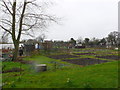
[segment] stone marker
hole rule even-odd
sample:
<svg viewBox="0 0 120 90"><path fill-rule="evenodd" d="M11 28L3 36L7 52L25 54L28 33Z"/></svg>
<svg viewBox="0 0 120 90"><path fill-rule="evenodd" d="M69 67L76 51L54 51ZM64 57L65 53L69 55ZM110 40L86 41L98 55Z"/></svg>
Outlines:
<svg viewBox="0 0 120 90"><path fill-rule="evenodd" d="M38 64L36 65L35 66L36 72L40 72L47 71L47 67L46 64Z"/></svg>

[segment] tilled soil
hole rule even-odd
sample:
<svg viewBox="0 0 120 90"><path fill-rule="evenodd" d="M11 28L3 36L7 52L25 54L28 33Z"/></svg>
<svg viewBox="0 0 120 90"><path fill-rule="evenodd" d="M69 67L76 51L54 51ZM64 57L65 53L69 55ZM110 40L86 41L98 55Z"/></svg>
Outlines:
<svg viewBox="0 0 120 90"><path fill-rule="evenodd" d="M74 53L72 54L79 55L97 55L94 53Z"/></svg>
<svg viewBox="0 0 120 90"><path fill-rule="evenodd" d="M68 55L69 54L64 55L66 54L62 55L51 55L47 57L55 59L60 59L71 58L75 58L80 56Z"/></svg>
<svg viewBox="0 0 120 90"><path fill-rule="evenodd" d="M114 60L120 60L120 56L113 55L110 55L106 56L96 56L97 58L101 58Z"/></svg>
<svg viewBox="0 0 120 90"><path fill-rule="evenodd" d="M86 66L86 65L99 64L107 62L110 62L106 60L93 59L91 58L81 58L79 59L65 59L61 61L64 61L74 64Z"/></svg>
<svg viewBox="0 0 120 90"><path fill-rule="evenodd" d="M2 73L3 73L16 72L25 71L23 69L17 68L11 68L13 69L2 71Z"/></svg>

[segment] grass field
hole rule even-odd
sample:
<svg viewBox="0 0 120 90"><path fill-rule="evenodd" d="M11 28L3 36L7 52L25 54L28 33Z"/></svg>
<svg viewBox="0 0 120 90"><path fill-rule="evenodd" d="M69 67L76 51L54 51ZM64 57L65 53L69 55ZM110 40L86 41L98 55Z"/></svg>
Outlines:
<svg viewBox="0 0 120 90"><path fill-rule="evenodd" d="M27 57L23 59L26 61L34 61L34 63L30 64L22 64L18 62L4 62L2 63L4 67L3 66L3 70L9 70L13 68L20 68L24 71L16 72L12 72L4 73L2 74L3 84L3 88L117 88L118 86L118 60L112 60L104 59L100 58L100 60L105 60L112 61L106 63L90 65L82 67L81 65L74 64L62 61L61 59L55 59L51 58L41 55L35 55L37 56ZM113 50L99 50L91 51L95 49L83 49L81 50L73 50L74 53L79 53L90 52L94 53L98 55L102 55L104 53L106 53L106 55L117 55L117 51ZM47 66L47 71L43 72L36 72L34 66L36 64L46 64ZM90 58L96 58L95 55L79 55L83 58L89 57ZM68 59L72 59L74 58L70 58ZM73 55L72 52L71 55ZM76 58L81 58L79 57L78 57ZM102 54L100 54L101 52Z"/></svg>

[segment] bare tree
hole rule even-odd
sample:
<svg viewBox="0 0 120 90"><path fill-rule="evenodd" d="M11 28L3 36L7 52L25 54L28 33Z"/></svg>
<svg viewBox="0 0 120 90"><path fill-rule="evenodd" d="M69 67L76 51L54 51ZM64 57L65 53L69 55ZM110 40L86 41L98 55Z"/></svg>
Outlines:
<svg viewBox="0 0 120 90"><path fill-rule="evenodd" d="M45 34L41 34L35 39L39 42L43 42L46 37L46 35Z"/></svg>
<svg viewBox="0 0 120 90"><path fill-rule="evenodd" d="M48 15L49 14L45 14L44 9L45 5L49 4L47 3L49 2L44 2L44 3L42 2L38 4L36 1L37 0L2 0L0 1L1 7L1 11L3 12L0 12L5 14L3 15L1 20L2 24L0 24L0 28L1 26L2 30L7 31L5 32L11 35L14 46L13 59L11 60L15 60L17 58L19 46L20 39L22 34L33 36L31 33L32 32L35 30L42 29L48 27L48 26L52 21L55 22L56 22L56 17Z"/></svg>
<svg viewBox="0 0 120 90"><path fill-rule="evenodd" d="M83 38L82 37L78 37L77 42L80 43L78 44L83 43Z"/></svg>

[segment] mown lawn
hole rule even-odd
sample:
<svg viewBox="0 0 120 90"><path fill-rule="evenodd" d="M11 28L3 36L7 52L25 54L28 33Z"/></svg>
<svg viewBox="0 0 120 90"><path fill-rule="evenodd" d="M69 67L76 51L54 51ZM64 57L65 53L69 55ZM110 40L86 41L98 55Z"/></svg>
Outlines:
<svg viewBox="0 0 120 90"><path fill-rule="evenodd" d="M34 71L29 68L29 65L22 65L22 69L23 68L27 71L23 71L21 75L20 76L20 72L3 73L3 83L5 83L4 88L74 88L88 88L86 87L95 88L114 88L118 87L118 65L117 61L113 61L115 62L103 63L105 64L94 65L83 67L76 67L66 68L50 71L49 70L45 72L35 73L37 72L29 72L31 71L29 70ZM15 65L19 66L18 63L10 63L10 68L12 64L14 67ZM36 59L40 59L39 55L38 58L36 56ZM43 56L41 57L45 60Z"/></svg>
<svg viewBox="0 0 120 90"><path fill-rule="evenodd" d="M118 61L112 60L114 61L100 64L91 65L83 67L81 67L78 65L72 64L65 62L62 61L58 59L57 60L55 59L49 58L45 56L40 55L38 56L27 57L23 59L25 60L28 61L34 61L34 63L32 64L22 64L18 62L5 62L1 63L5 66L4 69L4 70L8 70L14 67L19 67L25 71L17 72L2 73L3 84L3 88L117 88L118 86ZM47 66L47 71L43 72L36 72L34 66L36 64L46 64ZM94 58L93 56L92 58ZM84 56L85 58L85 55Z"/></svg>

